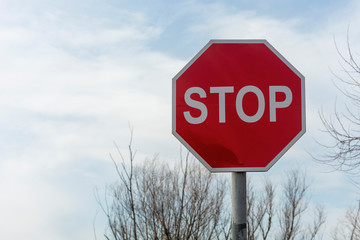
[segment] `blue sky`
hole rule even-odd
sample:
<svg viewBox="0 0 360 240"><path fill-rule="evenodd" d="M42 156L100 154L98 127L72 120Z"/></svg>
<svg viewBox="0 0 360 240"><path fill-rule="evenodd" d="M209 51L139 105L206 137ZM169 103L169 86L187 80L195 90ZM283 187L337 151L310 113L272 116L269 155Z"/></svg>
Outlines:
<svg viewBox="0 0 360 240"><path fill-rule="evenodd" d="M147 157L158 153L162 160L173 162L179 159L180 144L171 134L171 80L192 57L212 38L265 38L306 77L307 111L307 134L285 154L267 174L276 181L283 172L295 168L305 169L312 180L312 199L325 205L328 215L328 230L334 225L338 217L342 217L347 207L357 199L357 189L352 185L347 177L313 161L306 151L321 155L324 151L313 141L320 138L327 142L327 137L320 134L321 124L317 113L321 109L330 116L336 99L339 110L343 108L344 100L331 82L335 79L330 70L341 73L334 42L335 37L341 50L345 49L347 29L350 25L350 40L354 50L360 50L360 30L356 27L360 21L358 1L287 1L283 0L259 1L163 1L122 1L106 0L98 1L0 0L0 213L0 239L32 239L75 240L93 238L93 220L99 208L93 194L94 187L102 188L116 179L115 172L107 153L115 151L114 140L125 153L129 138L129 123L134 127L134 146L138 151L137 159L140 163ZM104 219L99 215L96 221L99 237L104 229ZM261 178L265 173L253 173L252 178Z"/></svg>

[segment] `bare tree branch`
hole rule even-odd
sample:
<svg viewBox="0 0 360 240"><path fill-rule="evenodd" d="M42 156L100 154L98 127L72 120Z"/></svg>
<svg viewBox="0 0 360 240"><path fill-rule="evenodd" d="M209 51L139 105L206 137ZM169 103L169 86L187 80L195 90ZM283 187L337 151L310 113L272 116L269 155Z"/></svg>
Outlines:
<svg viewBox="0 0 360 240"><path fill-rule="evenodd" d="M336 170L346 172L353 176L360 177L360 68L358 63L359 59L356 59L352 48L351 47L349 36L349 30L348 28L347 35L346 54L340 51L335 40L334 40L336 49L340 58L340 65L345 76L344 77L337 74L334 74L339 83L334 83L339 90L349 101L350 105L345 104L345 111L341 113L337 111L335 104L334 117L327 118L321 111L319 115L324 127L324 131L329 135L332 140L333 144L320 144L327 149L327 154L316 159L323 163L331 166Z"/></svg>

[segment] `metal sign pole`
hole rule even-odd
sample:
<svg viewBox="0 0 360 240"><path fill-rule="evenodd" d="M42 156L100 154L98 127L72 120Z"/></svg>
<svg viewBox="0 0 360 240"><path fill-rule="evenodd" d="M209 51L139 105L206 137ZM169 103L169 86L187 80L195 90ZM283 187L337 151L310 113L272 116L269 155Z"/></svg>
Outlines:
<svg viewBox="0 0 360 240"><path fill-rule="evenodd" d="M247 240L247 211L246 188L246 172L233 172L232 175L232 234L232 240Z"/></svg>

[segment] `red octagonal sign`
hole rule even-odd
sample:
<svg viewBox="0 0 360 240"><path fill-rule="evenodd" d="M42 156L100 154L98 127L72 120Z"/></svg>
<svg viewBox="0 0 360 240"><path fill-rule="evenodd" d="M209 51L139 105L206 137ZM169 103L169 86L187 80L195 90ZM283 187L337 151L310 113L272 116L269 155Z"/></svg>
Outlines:
<svg viewBox="0 0 360 240"><path fill-rule="evenodd" d="M305 132L305 113L304 76L297 70L265 40L211 40L173 79L173 133L211 172L224 172L267 171Z"/></svg>

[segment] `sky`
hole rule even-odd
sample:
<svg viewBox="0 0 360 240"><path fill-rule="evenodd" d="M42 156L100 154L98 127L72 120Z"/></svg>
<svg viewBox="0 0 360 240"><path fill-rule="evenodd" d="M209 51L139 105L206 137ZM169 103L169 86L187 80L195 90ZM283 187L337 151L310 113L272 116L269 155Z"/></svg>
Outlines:
<svg viewBox="0 0 360 240"><path fill-rule="evenodd" d="M322 125L318 114L320 110L330 117L336 104L338 110L344 110L345 102L333 82L337 80L331 72L342 74L335 42L341 51L346 51L346 35L349 28L349 41L354 51L360 51L360 30L357 26L360 21L360 2L355 0L305 1L265 0L254 1L244 0L193 0L175 1L155 0L151 1L93 0L60 1L48 0L0 0L0 232L0 239L55 240L71 240L94 239L93 224L100 238L105 226L105 220L94 197L94 188L102 189L117 179L109 154L116 152L114 140L125 155L130 136L129 128L133 127L133 148L137 150L137 161L142 161L157 154L161 160L174 163L179 160L180 144L171 133L171 80L210 39L266 39L293 65L306 77L307 133L266 173L249 173L254 180L267 174L271 179L278 180L283 172L296 168L304 169L311 180L311 194L313 203L323 203L328 214L327 231L333 227L337 219L343 216L347 208L357 200L359 192L348 177L314 161L308 153L319 156L325 152L316 142L319 138L326 143L330 141L321 131Z"/></svg>

